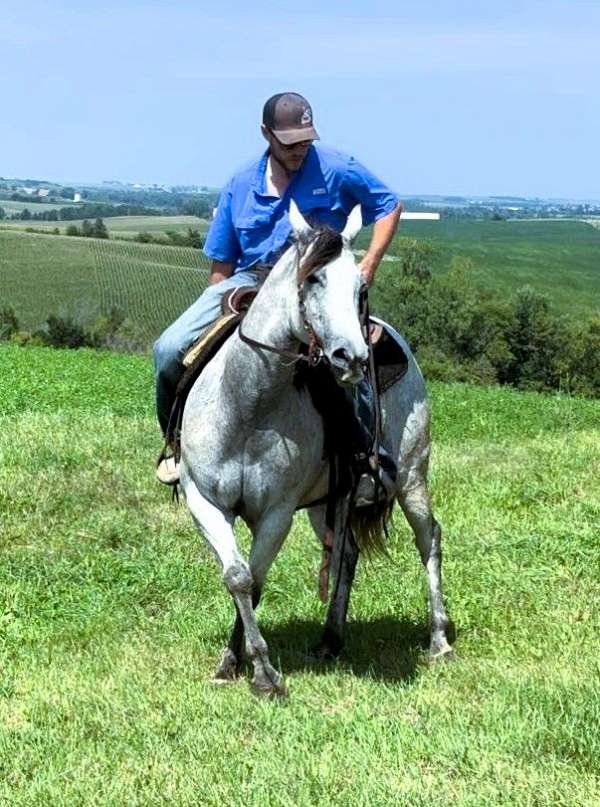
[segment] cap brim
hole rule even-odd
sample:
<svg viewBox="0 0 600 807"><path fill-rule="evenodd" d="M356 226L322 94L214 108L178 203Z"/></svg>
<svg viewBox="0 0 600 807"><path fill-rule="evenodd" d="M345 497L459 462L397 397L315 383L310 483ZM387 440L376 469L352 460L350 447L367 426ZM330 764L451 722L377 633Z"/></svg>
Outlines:
<svg viewBox="0 0 600 807"><path fill-rule="evenodd" d="M285 145L291 145L298 142L319 140L320 138L315 128L313 127L302 127L304 128L280 130L271 130L278 140Z"/></svg>

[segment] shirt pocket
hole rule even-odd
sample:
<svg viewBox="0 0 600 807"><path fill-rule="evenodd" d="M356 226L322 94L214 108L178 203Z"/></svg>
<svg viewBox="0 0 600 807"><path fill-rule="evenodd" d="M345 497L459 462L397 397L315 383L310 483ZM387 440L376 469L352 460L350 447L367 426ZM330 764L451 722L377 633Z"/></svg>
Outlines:
<svg viewBox="0 0 600 807"><path fill-rule="evenodd" d="M241 249L243 254L254 251L262 245L268 240L274 225L273 216L265 212L257 212L237 217L234 223Z"/></svg>

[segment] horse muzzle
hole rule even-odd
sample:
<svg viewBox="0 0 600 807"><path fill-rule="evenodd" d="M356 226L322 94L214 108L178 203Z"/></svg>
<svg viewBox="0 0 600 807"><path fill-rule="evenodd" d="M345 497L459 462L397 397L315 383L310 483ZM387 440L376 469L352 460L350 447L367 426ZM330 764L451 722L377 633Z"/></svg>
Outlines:
<svg viewBox="0 0 600 807"><path fill-rule="evenodd" d="M356 385L362 381L365 375L365 368L368 357L365 349L365 355L353 356L345 347L338 347L331 352L327 357L334 373L336 379L339 384L343 386L352 386Z"/></svg>

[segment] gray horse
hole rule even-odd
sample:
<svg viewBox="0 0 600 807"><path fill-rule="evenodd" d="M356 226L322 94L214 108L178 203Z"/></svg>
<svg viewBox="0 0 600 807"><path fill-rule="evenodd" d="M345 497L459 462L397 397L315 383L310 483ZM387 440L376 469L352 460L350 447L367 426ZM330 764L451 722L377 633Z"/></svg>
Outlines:
<svg viewBox="0 0 600 807"><path fill-rule="evenodd" d="M360 207L354 209L332 255L330 236L325 247L321 232L311 229L292 202L290 215L295 241L272 269L242 324L245 336L286 352L286 356L245 343L236 332L200 374L188 397L182 424L181 443L181 484L194 519L222 566L224 583L235 603L237 615L232 635L215 675L217 681L234 680L238 675L243 643L254 668L252 687L266 694L282 694L286 691L282 676L270 663L267 645L258 627L254 610L269 569L291 527L296 508L317 500L326 493L328 480L327 464L323 459L324 434L321 416L316 411L307 392L294 384L294 364L289 359L313 331L341 384L355 384L362 380L367 351L358 316L360 273L349 245L361 226ZM405 342L396 335L409 357L408 373L382 396L383 439L387 449L398 463L396 496L412 528L428 578L431 627L430 655L435 658L452 653L447 634L449 622L443 603L441 576L441 531L432 514L426 479L430 447L428 406L423 377ZM359 550L349 540L333 556L333 570L337 583L329 606L322 650L336 655L341 647L351 585ZM253 538L248 561L239 553L233 526L238 515L249 525ZM325 539L324 506L310 508L310 520L321 542Z"/></svg>

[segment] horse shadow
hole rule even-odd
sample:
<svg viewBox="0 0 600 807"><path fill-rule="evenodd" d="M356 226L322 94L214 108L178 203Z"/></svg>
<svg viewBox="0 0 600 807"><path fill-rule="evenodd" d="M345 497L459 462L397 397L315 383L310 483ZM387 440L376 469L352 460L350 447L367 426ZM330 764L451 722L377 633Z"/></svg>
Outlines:
<svg viewBox="0 0 600 807"><path fill-rule="evenodd" d="M390 617L372 619L360 619L347 623L345 644L338 659L330 660L321 660L316 651L323 633L323 623L315 619L293 619L281 624L266 626L261 630L272 652L272 658L285 673L308 672L319 674L329 674L334 670L361 677L390 682L405 683L411 682L428 663L429 629L428 623Z"/></svg>

